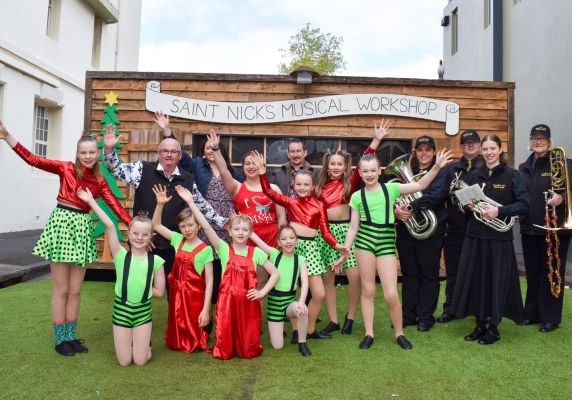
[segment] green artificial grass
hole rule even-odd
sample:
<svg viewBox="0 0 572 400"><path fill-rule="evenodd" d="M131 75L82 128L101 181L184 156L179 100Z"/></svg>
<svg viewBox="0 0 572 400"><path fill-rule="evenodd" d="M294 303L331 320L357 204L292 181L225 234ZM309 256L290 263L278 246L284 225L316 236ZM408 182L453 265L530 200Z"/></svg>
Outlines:
<svg viewBox="0 0 572 400"><path fill-rule="evenodd" d="M309 359L302 357L286 337L285 348L279 351L271 349L265 323L262 341L266 350L261 357L250 360L235 359L228 361L217 360L205 352L189 354L166 350L163 339L167 309L165 299L154 299L153 360L144 367L119 367L115 360L111 324L111 309L114 296L112 283L84 282L77 337L85 339L90 352L65 358L55 353L50 315L51 280L46 280L16 285L0 290L1 361L0 366L0 398L15 399L309 399L512 399L569 398L572 394L572 302L570 290L565 290L563 325L550 334L537 333L538 325L518 326L506 318L499 327L502 339L493 345L486 347L462 340L474 327L473 317L437 325L430 332L420 333L413 327L406 328L405 333L415 347L409 351L401 350L395 342L388 315L380 290L376 299L375 344L367 351L357 349L365 331L359 311L352 336L342 336L336 331L332 340L310 340L308 344L313 354ZM347 287L338 285L338 316L342 320L345 313ZM323 309L321 316L327 321L326 313Z"/></svg>

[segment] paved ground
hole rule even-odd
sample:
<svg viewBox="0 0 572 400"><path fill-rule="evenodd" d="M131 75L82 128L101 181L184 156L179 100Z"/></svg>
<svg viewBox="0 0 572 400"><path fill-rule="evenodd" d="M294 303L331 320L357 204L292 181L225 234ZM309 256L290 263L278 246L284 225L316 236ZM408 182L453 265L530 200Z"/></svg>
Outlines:
<svg viewBox="0 0 572 400"><path fill-rule="evenodd" d="M48 263L41 258L30 254L41 233L41 230L26 231L7 233L0 233L0 288L8 286L19 282L46 276L50 272ZM566 281L568 285L572 284L572 255L569 250L569 259L567 263ZM519 241L515 239L515 248L520 269L524 272L523 265L522 250ZM109 277L104 273L93 270L94 274L88 273L87 279L109 279ZM514 236L518 239L518 234Z"/></svg>
<svg viewBox="0 0 572 400"><path fill-rule="evenodd" d="M0 234L0 288L16 283L32 279L49 273L49 266L47 262L41 258L31 254L33 248L41 233L41 230L34 230L30 231L25 231Z"/></svg>

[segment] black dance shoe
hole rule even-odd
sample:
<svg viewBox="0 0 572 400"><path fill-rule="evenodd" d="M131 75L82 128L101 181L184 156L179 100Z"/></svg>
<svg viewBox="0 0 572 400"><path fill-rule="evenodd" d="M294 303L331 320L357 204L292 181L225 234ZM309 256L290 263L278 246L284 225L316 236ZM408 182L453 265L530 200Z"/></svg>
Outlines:
<svg viewBox="0 0 572 400"><path fill-rule="evenodd" d="M351 335L352 333L352 331L354 320L348 318L348 314L346 314L344 318L344 323L342 328L341 329L341 334L344 335Z"/></svg>
<svg viewBox="0 0 572 400"><path fill-rule="evenodd" d="M447 312L443 312L436 320L436 322L441 323L447 323L456 319L456 316Z"/></svg>
<svg viewBox="0 0 572 400"><path fill-rule="evenodd" d="M311 356L312 354L305 342L303 343L299 343L298 346L299 351L304 357Z"/></svg>
<svg viewBox="0 0 572 400"><path fill-rule="evenodd" d="M328 325L321 331L322 333L331 334L332 332L340 330L340 326L339 323L334 323L331 321L329 321Z"/></svg>
<svg viewBox="0 0 572 400"><path fill-rule="evenodd" d="M500 340L500 334L496 330L494 331L489 329L481 339L479 339L478 344L483 345L489 345L494 343Z"/></svg>
<svg viewBox="0 0 572 400"><path fill-rule="evenodd" d="M419 332L427 332L431 330L432 326L432 324L424 321L420 321L418 324L417 329Z"/></svg>
<svg viewBox="0 0 572 400"><path fill-rule="evenodd" d="M558 328L559 326L560 325L553 323L549 322L543 325L539 328L539 332L544 333L548 333Z"/></svg>
<svg viewBox="0 0 572 400"><path fill-rule="evenodd" d="M331 339L331 334L322 332L315 331L311 333L309 333L307 334L307 338L316 339Z"/></svg>
<svg viewBox="0 0 572 400"><path fill-rule="evenodd" d="M73 349L74 353L88 353L88 349L84 346L83 347L84 340L82 339L73 339L75 340L68 341L69 345Z"/></svg>
<svg viewBox="0 0 572 400"><path fill-rule="evenodd" d="M297 329L292 331L291 340L291 344L297 344L298 342L298 338L299 338Z"/></svg>
<svg viewBox="0 0 572 400"><path fill-rule="evenodd" d="M76 354L75 353L69 342L65 341L64 341L59 344L55 346L55 351L64 356L73 356Z"/></svg>
<svg viewBox="0 0 572 400"><path fill-rule="evenodd" d="M368 335L367 334L359 345L359 348L362 349L368 349L372 346L374 339L372 336Z"/></svg>
<svg viewBox="0 0 572 400"><path fill-rule="evenodd" d="M535 322L529 319L523 319L518 322L517 321L517 325L523 326L530 325L531 325Z"/></svg>
<svg viewBox="0 0 572 400"><path fill-rule="evenodd" d="M473 341L481 339L486 333L486 327L482 326L476 326L474 330L468 335L464 337L465 342L466 341Z"/></svg>
<svg viewBox="0 0 572 400"><path fill-rule="evenodd" d="M412 349L412 343L407 340L403 335L401 335L397 337L396 340L400 347L405 350Z"/></svg>

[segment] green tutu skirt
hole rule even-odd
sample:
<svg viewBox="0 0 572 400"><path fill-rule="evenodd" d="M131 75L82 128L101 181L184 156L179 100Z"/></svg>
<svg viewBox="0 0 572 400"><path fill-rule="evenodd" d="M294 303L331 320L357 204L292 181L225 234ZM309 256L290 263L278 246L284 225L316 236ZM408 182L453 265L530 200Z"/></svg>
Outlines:
<svg viewBox="0 0 572 400"><path fill-rule="evenodd" d="M97 260L98 255L96 249L93 223L89 214L79 211L74 211L70 208L63 208L58 205L52 212L45 228L34 248L32 253L52 262L65 263L71 263L82 267Z"/></svg>

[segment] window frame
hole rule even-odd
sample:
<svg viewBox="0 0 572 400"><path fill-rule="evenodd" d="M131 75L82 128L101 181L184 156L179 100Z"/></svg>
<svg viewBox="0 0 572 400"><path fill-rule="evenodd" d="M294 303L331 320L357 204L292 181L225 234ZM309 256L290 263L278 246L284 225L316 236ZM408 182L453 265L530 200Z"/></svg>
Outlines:
<svg viewBox="0 0 572 400"><path fill-rule="evenodd" d="M61 5L61 0L48 0L47 12L46 21L46 36L54 40L59 40L60 21Z"/></svg>
<svg viewBox="0 0 572 400"><path fill-rule="evenodd" d="M451 16L451 55L455 55L458 52L459 48L459 30L458 11L458 7L452 11Z"/></svg>
<svg viewBox="0 0 572 400"><path fill-rule="evenodd" d="M33 154L47 159L49 154L50 130L51 126L50 117L50 108L36 102L34 105L34 127L33 150ZM40 147L44 149L43 154L39 151ZM43 109L42 113L39 112Z"/></svg>

